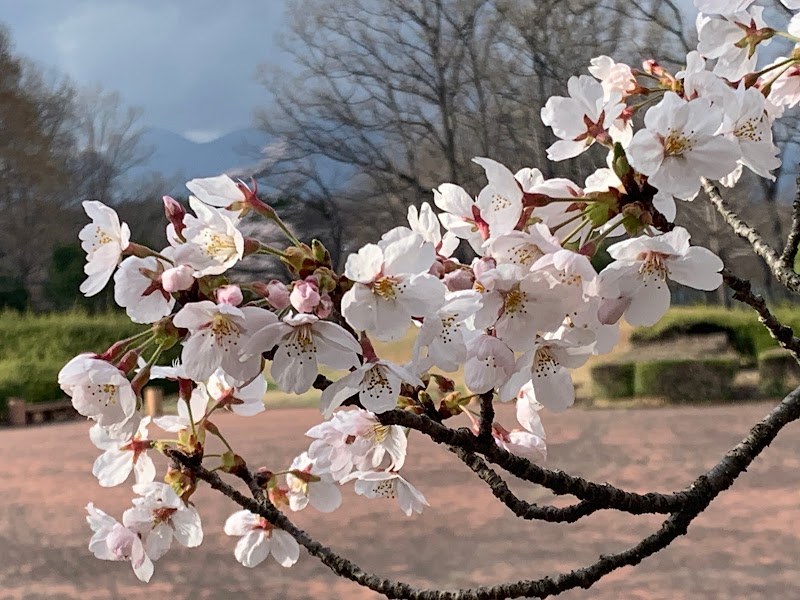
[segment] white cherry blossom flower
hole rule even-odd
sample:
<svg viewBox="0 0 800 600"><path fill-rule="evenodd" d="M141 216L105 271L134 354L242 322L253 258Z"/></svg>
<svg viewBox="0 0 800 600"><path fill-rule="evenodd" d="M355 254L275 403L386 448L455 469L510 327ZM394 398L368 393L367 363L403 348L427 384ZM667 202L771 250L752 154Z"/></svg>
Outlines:
<svg viewBox="0 0 800 600"><path fill-rule="evenodd" d="M234 553L236 560L246 567L254 567L260 564L271 554L282 567L289 567L296 563L299 558L299 545L291 535L284 531L274 527L262 517L246 510L241 510L229 516L224 525L224 531L228 536L241 536L236 546Z"/></svg>
<svg viewBox="0 0 800 600"><path fill-rule="evenodd" d="M664 315L670 304L670 293L666 279L697 289L709 291L716 289L722 284L722 261L708 249L689 245L690 236L687 230L677 226L672 232L653 237L638 237L611 245L607 251L616 260L605 268L601 276L615 282L619 290L619 297L604 298L604 311L619 314L623 314L630 325L652 325Z"/></svg>
<svg viewBox="0 0 800 600"><path fill-rule="evenodd" d="M393 470L399 470L404 464L407 448L407 438L404 428L395 425L389 426L382 425L372 413L361 409L339 411L329 420L307 430L306 435L314 439L309 448L308 454L321 469L329 471L336 481L340 481L355 468L359 470L371 470L383 467ZM388 457L388 465L383 464Z"/></svg>
<svg viewBox="0 0 800 600"><path fill-rule="evenodd" d="M624 63L618 63L608 56L602 55L591 59L590 64L589 71L593 76L599 80L603 88L605 101L609 99L616 94L621 98L625 98L636 89L637 83L630 66Z"/></svg>
<svg viewBox="0 0 800 600"><path fill-rule="evenodd" d="M445 372L454 372L466 361L467 355L466 341L464 331L466 320L477 312L481 307L481 294L473 290L464 290L446 294L444 305L433 315L425 319L418 333L414 347L414 360L417 364L422 358L422 352L425 348L425 362L433 366L437 366Z"/></svg>
<svg viewBox="0 0 800 600"><path fill-rule="evenodd" d="M521 270L520 275L529 270L537 260L549 253L556 252L561 249L560 241L550 233L549 228L543 223L536 223L527 231L513 231L500 236L491 238L485 243L486 255L495 259L499 263L506 263L519 266Z"/></svg>
<svg viewBox="0 0 800 600"><path fill-rule="evenodd" d="M186 183L186 186L193 195L199 200L205 204L216 207L226 208L235 203L245 201L246 197L239 184L235 182L228 176L223 174L219 176L204 178L196 178Z"/></svg>
<svg viewBox="0 0 800 600"><path fill-rule="evenodd" d="M395 408L401 387L404 382L416 387L423 387L422 381L415 375L402 366L383 360L378 360L373 362L366 362L325 389L322 394L320 402L321 410L324 416L330 417L336 409L349 397L358 394L362 407L374 413L381 413Z"/></svg>
<svg viewBox="0 0 800 600"><path fill-rule="evenodd" d="M738 143L741 156L740 163L758 175L774 181L776 177L770 172L782 165L778 155L780 151L773 142L772 127L766 112L765 98L758 89L741 87L730 91L725 97L725 115L721 131Z"/></svg>
<svg viewBox="0 0 800 600"><path fill-rule="evenodd" d="M473 200L463 189L452 184L444 184L434 191L434 202L444 212L438 216L442 224L447 230L457 237L468 241L477 254L483 255L482 243L491 236L499 236L514 230L522 214L522 206L523 193L519 183L511 171L501 164L488 158L474 158L473 162L481 165L484 169L489 183L482 190L477 200Z"/></svg>
<svg viewBox="0 0 800 600"><path fill-rule="evenodd" d="M185 373L194 381L206 381L219 366L228 374L242 382L249 381L261 372L262 357L258 354L243 358L242 353L246 343L254 332L277 320L273 313L264 309L253 307L236 307L229 304L216 304L210 301L187 303L174 317L172 322L176 327L189 329L189 337L183 341L181 360Z"/></svg>
<svg viewBox="0 0 800 600"><path fill-rule="evenodd" d="M346 370L359 364L358 356L361 352L361 347L354 337L342 327L334 323L321 320L313 314L301 313L287 316L281 321L270 324L253 333L244 350L245 355L258 355L277 346L271 366L271 375L282 391L289 393L302 394L310 389L319 372L318 363L340 370Z"/></svg>
<svg viewBox="0 0 800 600"><path fill-rule="evenodd" d="M118 215L114 210L97 201L84 201L82 205L87 215L91 218L92 222L83 227L79 234L82 248L87 254L87 263L84 268L87 278L80 286L80 291L87 296L94 296L104 288L120 261L123 253L128 248L130 241L130 231L128 225L120 222Z"/></svg>
<svg viewBox="0 0 800 600"><path fill-rule="evenodd" d="M149 257L141 258L134 256L130 256L123 261L114 275L114 298L118 305L126 309L126 313L134 323L152 323L170 314L175 303L173 296L164 289L161 280L164 272L172 266L157 257Z"/></svg>
<svg viewBox="0 0 800 600"><path fill-rule="evenodd" d="M370 499L383 498L396 499L399 506L406 516L410 516L415 513L421 513L424 506L430 506L422 493L396 472L386 471L357 471L348 476L342 483L355 479L355 493Z"/></svg>
<svg viewBox="0 0 800 600"><path fill-rule="evenodd" d="M527 351L532 347L537 332L553 330L560 326L569 307L564 304L563 290L556 279L544 270L539 270L525 275L509 289L501 291L503 302L502 311L495 324L496 336L514 351Z"/></svg>
<svg viewBox="0 0 800 600"><path fill-rule="evenodd" d="M752 6L745 10L713 16L700 13L697 17L696 24L699 40L697 50L707 59L716 59L714 73L730 81L738 81L747 74L755 71L758 58L757 53L758 45L766 46L770 42L769 37L758 41L758 32L768 26L762 18L763 6Z"/></svg>
<svg viewBox="0 0 800 600"><path fill-rule="evenodd" d="M141 537L135 532L127 528L101 510L94 507L91 502L85 507L88 514L86 519L94 534L89 543L89 549L98 559L114 561L130 561L137 579L145 582L150 582L154 569L153 563L146 553Z"/></svg>
<svg viewBox="0 0 800 600"><path fill-rule="evenodd" d="M102 426L107 427L122 424L132 418L136 411L136 396L129 381L122 372L110 363L96 358L91 354L81 354L70 361L63 367L58 376L58 382L64 392L71 397L73 406L79 414L93 419Z"/></svg>
<svg viewBox="0 0 800 600"><path fill-rule="evenodd" d="M591 347L585 344L583 340L536 337L533 349L521 357L517 362L515 374L500 391L501 400L517 398L521 390L526 384L531 383L527 393L530 399L535 401L554 412L561 412L573 405L575 398L575 390L569 370L583 365L591 355Z"/></svg>
<svg viewBox="0 0 800 600"><path fill-rule="evenodd" d="M465 385L474 393L479 394L487 392L506 383L513 372L515 364L513 351L499 338L481 333L468 342L468 358L464 367Z"/></svg>
<svg viewBox="0 0 800 600"><path fill-rule="evenodd" d="M147 555L151 560L156 561L170 549L173 538L182 545L190 548L199 546L204 538L199 515L194 507L186 504L168 484L160 482L138 483L133 486L134 491L142 497L134 500L134 506L123 513L123 523L125 527L140 534L143 538Z"/></svg>
<svg viewBox="0 0 800 600"><path fill-rule="evenodd" d="M155 466L152 460L147 454L150 444L148 437L147 427L151 421L150 417L145 417L140 422L138 429L134 435L126 435L122 438L111 435L108 431L97 423L89 431L90 439L95 446L105 452L96 459L93 465L92 472L102 487L112 487L123 483L133 470L137 483L144 483L153 481L156 474Z"/></svg>
<svg viewBox="0 0 800 600"><path fill-rule="evenodd" d="M341 493L331 474L320 469L310 457L306 451L294 459L290 467L291 472L286 474L288 489L287 493L291 510L299 511L310 505L320 512L326 513L333 512L341 505Z"/></svg>
<svg viewBox="0 0 800 600"><path fill-rule="evenodd" d="M190 429L193 423L197 424L203 419L207 412L209 403L209 396L204 386L201 385L193 389L188 404L184 398L179 398L177 405L177 415L166 415L153 419L154 424L165 431L172 432L179 432L186 429Z"/></svg>
<svg viewBox="0 0 800 600"><path fill-rule="evenodd" d="M700 98L687 102L672 92L667 92L662 100L645 114L645 128L637 131L627 150L628 159L634 168L648 177L649 183L656 188L680 198L690 198L699 192L701 176L713 179L722 178L732 171L741 155L737 143L716 133L722 123L722 111L712 105L708 99Z"/></svg>
<svg viewBox="0 0 800 600"><path fill-rule="evenodd" d="M244 257L244 238L239 230L232 214L227 211L210 207L190 196L189 202L196 215L187 214L184 220L186 226L183 233L187 243L192 250L191 258L188 262L196 270L195 277L201 277L207 275L219 275L227 270Z"/></svg>
<svg viewBox="0 0 800 600"><path fill-rule="evenodd" d="M341 303L343 316L356 331L365 331L381 341L393 341L403 336L409 327L412 316L425 317L438 309L444 301L445 287L441 281L427 272L435 259L435 252L432 244L425 242L420 234L413 233L396 237L398 238L382 245L368 244L348 257L345 268L345 276L355 283L345 294Z"/></svg>
<svg viewBox="0 0 800 600"><path fill-rule="evenodd" d="M413 205L409 206L407 217L411 231L417 233L422 236L425 241L433 244L437 254L441 256L447 257L451 256L458 246L459 240L457 236L452 232L447 230L443 236L441 235L441 223L428 202L423 202L419 210Z"/></svg>
<svg viewBox="0 0 800 600"><path fill-rule="evenodd" d="M595 141L608 142L614 139L625 145L630 138L627 129L618 126L613 133L609 130L614 129L614 122L621 116L625 106L621 101L620 92L611 92L607 98L603 86L594 78L585 75L578 77L571 77L568 82L569 97L550 97L541 111L542 122L553 129L553 133L560 139L548 148L548 159L556 161L576 157L593 145Z"/></svg>
<svg viewBox="0 0 800 600"><path fill-rule="evenodd" d="M206 393L213 403L229 409L236 414L242 416L252 416L265 410L264 397L267 391L267 382L263 376L257 376L250 382L242 386L236 380L219 368L209 379L205 385L201 384L197 387Z"/></svg>
<svg viewBox="0 0 800 600"><path fill-rule="evenodd" d="M800 101L800 65L794 64L787 69L782 71L772 83L767 99L768 101L767 106L768 110L772 104L780 108L790 108L796 106ZM787 61L786 57L780 57L769 66L773 66L778 63ZM797 49L800 45L798 45L794 47Z"/></svg>

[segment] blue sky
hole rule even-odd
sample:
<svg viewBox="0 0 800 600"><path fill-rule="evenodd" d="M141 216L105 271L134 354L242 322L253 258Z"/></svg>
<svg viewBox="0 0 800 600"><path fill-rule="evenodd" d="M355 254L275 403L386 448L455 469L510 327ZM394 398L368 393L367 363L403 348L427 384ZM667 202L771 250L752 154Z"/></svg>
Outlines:
<svg viewBox="0 0 800 600"><path fill-rule="evenodd" d="M144 108L143 124L173 130L198 141L204 141L252 124L252 111L266 100L266 92L255 80L256 67L261 63L286 63L275 40L283 24L283 0L0 0L0 20L10 28L16 51L48 67L53 67L79 84L100 85L105 89L119 91L126 102Z"/></svg>

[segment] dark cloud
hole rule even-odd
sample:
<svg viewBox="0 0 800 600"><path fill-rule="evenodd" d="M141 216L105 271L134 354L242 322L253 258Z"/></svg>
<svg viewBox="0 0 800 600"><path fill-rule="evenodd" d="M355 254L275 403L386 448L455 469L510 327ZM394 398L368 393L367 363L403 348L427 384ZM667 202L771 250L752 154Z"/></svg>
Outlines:
<svg viewBox="0 0 800 600"><path fill-rule="evenodd" d="M17 50L47 66L52 66L82 84L118 90L128 103L144 108L146 124L182 132L195 132L197 136L226 132L251 125L253 109L265 101L266 95L254 77L257 65L264 62L281 64L283 58L274 41L283 24L283 3L279 0L200 0L169 2L153 0L38 0L0 0L0 17L10 28Z"/></svg>

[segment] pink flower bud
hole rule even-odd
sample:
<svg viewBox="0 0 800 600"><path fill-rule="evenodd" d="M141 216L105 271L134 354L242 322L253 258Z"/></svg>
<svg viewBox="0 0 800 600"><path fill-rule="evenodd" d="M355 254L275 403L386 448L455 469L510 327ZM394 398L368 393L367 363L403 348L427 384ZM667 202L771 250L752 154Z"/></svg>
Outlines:
<svg viewBox="0 0 800 600"><path fill-rule="evenodd" d="M448 290L452 292L471 289L475 279L471 270L467 269L457 269L444 276L443 281Z"/></svg>
<svg viewBox="0 0 800 600"><path fill-rule="evenodd" d="M179 266L165 270L161 277L162 288L169 293L190 289L196 280L193 275L194 271L189 265L179 265Z"/></svg>
<svg viewBox="0 0 800 600"><path fill-rule="evenodd" d="M493 258L489 257L483 257L478 260L473 266L474 274L476 278L480 278L488 271L496 267L496 262Z"/></svg>
<svg viewBox="0 0 800 600"><path fill-rule="evenodd" d="M296 282L290 295L290 301L292 305L298 312L309 313L313 311L320 301L320 296L316 282L311 277L303 281Z"/></svg>
<svg viewBox="0 0 800 600"><path fill-rule="evenodd" d="M237 306L243 302L243 296L241 290L238 285L228 285L220 287L216 291L216 299L218 304L229 304L233 306Z"/></svg>
<svg viewBox="0 0 800 600"><path fill-rule="evenodd" d="M445 272L445 268L442 262L436 259L431 266L429 270L429 274L433 275L436 277L441 279Z"/></svg>
<svg viewBox="0 0 800 600"><path fill-rule="evenodd" d="M277 280L271 280L266 287L266 297L269 303L277 310L281 310L290 305L290 296L289 291L285 284Z"/></svg>
<svg viewBox="0 0 800 600"><path fill-rule="evenodd" d="M114 557L118 560L125 560L133 557L133 553L134 543L138 540L138 536L133 532L120 523L115 523L106 538L106 543L108 548ZM136 557L135 567L140 567L144 560L144 552L141 557Z"/></svg>
<svg viewBox="0 0 800 600"><path fill-rule="evenodd" d="M177 235L180 237L185 226L183 221L186 214L186 211L182 205L170 196L163 196L163 200L164 204L166 217L173 226Z"/></svg>
<svg viewBox="0 0 800 600"><path fill-rule="evenodd" d="M333 303L330 297L326 292L320 297L320 301L315 310L315 314L321 319L329 317L332 312L333 308Z"/></svg>

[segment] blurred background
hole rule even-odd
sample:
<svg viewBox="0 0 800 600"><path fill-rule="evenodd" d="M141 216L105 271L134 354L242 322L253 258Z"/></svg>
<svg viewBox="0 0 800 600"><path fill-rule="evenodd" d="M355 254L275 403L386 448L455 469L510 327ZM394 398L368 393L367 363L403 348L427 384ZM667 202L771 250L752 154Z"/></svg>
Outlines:
<svg viewBox="0 0 800 600"><path fill-rule="evenodd" d="M275 206L301 239L321 238L340 267L348 254L406 219L407 206L432 200L431 188L453 181L476 195L485 181L474 156L489 156L516 170L536 166L547 177L568 177L579 184L606 160L599 147L563 164L546 161L546 148L555 140L538 115L549 96L565 94L568 77L587 73L590 58L603 54L635 66L653 57L675 73L696 43L692 0L193 0L0 0L0 414L9 396L42 403L61 397L55 374L78 351L101 351L113 341L139 331L114 304L111 288L88 300L79 293L85 259L76 235L86 221L80 202L97 199L115 208L132 229L132 239L160 250L166 243L161 195L187 201L186 180L220 174L257 179L261 196ZM624 330L618 352L575 373L579 399L593 406L624 408L618 413L573 412L547 421L552 465L636 489L677 489L713 463L767 407L666 408L662 413L628 412L627 408L691 403L699 386L711 391L698 401L756 400L780 396L800 374L749 312L734 310L728 290L706 293L684 288L673 291L674 310L655 328ZM550 524L537 531L546 557L510 541L520 525L489 497L462 493L469 480L424 452L412 461L435 508L407 529L399 517L378 555L362 539L375 540L373 505L346 508L341 522L303 515L300 523L343 533L335 542L371 567L424 584L494 582L528 568L536 556L535 575L593 560L601 552L623 548L658 523L646 517L624 532L617 514L577 525L577 555ZM13 465L1 489L0 546L17 555L0 572L0 598L147 597L131 574L88 557L81 507L101 493L87 469L95 455L81 423L0 432L0 462ZM699 536L649 563L633 587L617 574L596 593L566 595L571 598L749 598L800 597L798 583L788 578L800 536L785 525L798 520L786 467L796 470L800 438L792 433L720 512L701 522ZM777 248L788 233L800 157L800 120L788 113L774 134L784 161L773 182L746 173L725 199ZM745 243L736 239L708 202L681 202L676 220L776 305L785 321L800 326L796 307ZM217 586L236 565L215 521L210 544L197 552L192 577L178 567L188 554L181 549L155 590L181 597L225 597ZM251 576L241 568L225 592L260 594L265 589L282 598L362 597L304 556L299 567L302 587L293 587L293 572L274 580L276 567ZM242 431L254 456L271 449L287 461L300 449L303 430L320 419L315 410L263 416L267 448ZM233 274L239 279L285 277L281 265L266 257L252 257ZM766 22L785 23L789 14L779 1L764 0ZM247 235L280 240L271 227L255 219L244 225ZM489 552L450 540L482 535L491 541ZM765 62L791 49L777 38L763 53ZM103 493L120 508L129 504L128 488ZM767 492L779 507L767 517L758 510ZM525 488L523 499L547 502L553 498ZM411 549L395 561L384 546ZM18 461L20 447L32 449L26 462ZM69 456L55 471L50 457ZM608 258L601 250L594 262L600 269ZM220 515L230 507L211 499ZM42 522L42 511L59 524Z"/></svg>

